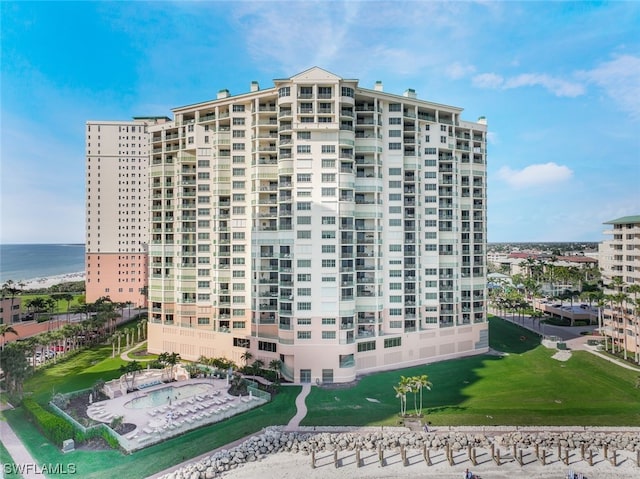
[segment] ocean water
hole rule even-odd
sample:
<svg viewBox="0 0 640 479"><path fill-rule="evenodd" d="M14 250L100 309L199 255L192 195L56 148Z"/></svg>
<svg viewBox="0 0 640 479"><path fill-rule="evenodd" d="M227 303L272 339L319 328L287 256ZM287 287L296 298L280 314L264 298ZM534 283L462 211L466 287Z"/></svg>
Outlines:
<svg viewBox="0 0 640 479"><path fill-rule="evenodd" d="M0 284L9 280L18 281L84 271L85 267L85 244L5 244L0 246Z"/></svg>

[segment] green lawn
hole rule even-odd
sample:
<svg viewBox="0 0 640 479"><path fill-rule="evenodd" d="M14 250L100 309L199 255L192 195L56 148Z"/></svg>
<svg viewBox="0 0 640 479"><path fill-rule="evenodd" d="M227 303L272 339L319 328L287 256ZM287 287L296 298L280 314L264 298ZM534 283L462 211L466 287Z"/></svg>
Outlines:
<svg viewBox="0 0 640 479"><path fill-rule="evenodd" d="M36 294L22 293L20 296L24 310L26 310L25 304L30 301L36 298L49 298L55 295L57 293L47 294ZM67 313L67 301L63 300L58 300L54 309L53 313ZM79 305L78 298L84 294L73 294L74 298L70 303L70 310ZM41 313L43 315L49 313L49 311Z"/></svg>
<svg viewBox="0 0 640 479"><path fill-rule="evenodd" d="M555 351L535 345L538 341L533 333L492 317L491 322L491 346L509 353L503 357L484 355L367 376L351 389L329 389L313 388L307 400L309 412L302 425L392 425L398 423L399 403L393 390L401 375L408 376L427 374L433 384L432 391L424 391L424 404L430 421L436 425L587 425L640 426L640 389L635 388L637 373L611 364L586 352L575 352L568 362L560 362L551 358ZM413 411L413 395L409 394L407 400L408 412ZM367 401L375 398L379 403Z"/></svg>
<svg viewBox="0 0 640 479"><path fill-rule="evenodd" d="M275 396L272 402L223 422L196 430L179 437L128 455L113 450L96 452L78 450L71 453L63 454L40 434L24 417L20 408L4 412L14 430L24 443L38 463L72 463L76 465L78 477L85 479L98 479L120 477L131 479L141 479L170 467L180 462L200 455L248 435L258 432L264 427L276 424L286 424L295 413L295 399L300 391L300 387L283 387L281 392ZM48 477L68 477L68 475L49 475Z"/></svg>

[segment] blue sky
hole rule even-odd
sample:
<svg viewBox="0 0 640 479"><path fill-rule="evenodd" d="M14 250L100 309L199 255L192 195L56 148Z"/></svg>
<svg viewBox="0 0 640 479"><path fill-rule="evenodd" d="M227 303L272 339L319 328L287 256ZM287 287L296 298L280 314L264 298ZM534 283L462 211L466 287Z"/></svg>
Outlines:
<svg viewBox="0 0 640 479"><path fill-rule="evenodd" d="M84 242L84 125L87 120L126 120L134 116L171 115L171 108L215 98L217 91L226 87L233 94L248 92L252 79L269 88L274 78L288 77L316 65L346 78L358 78L362 87L372 88L376 80L382 81L386 92L401 94L408 88L415 89L419 98L465 108L463 118L470 120L486 115L489 124L488 241L602 241L603 221L640 212L640 2L374 2L370 1L228 2L1 2L1 135L0 150L1 206L0 243Z"/></svg>

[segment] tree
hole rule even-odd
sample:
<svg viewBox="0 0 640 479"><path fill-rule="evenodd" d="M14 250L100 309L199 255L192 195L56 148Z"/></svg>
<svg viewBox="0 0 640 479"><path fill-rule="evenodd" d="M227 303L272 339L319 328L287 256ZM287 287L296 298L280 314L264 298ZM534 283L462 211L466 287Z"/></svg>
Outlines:
<svg viewBox="0 0 640 479"><path fill-rule="evenodd" d="M252 367L254 375L258 375L261 369L263 369L265 365L264 361L261 360L261 359L257 359L253 362Z"/></svg>
<svg viewBox="0 0 640 479"><path fill-rule="evenodd" d="M70 305L74 298L74 296L70 293L57 293L52 296L52 297L56 302L61 301L66 301L67 303L66 313L67 315L67 323L69 323L69 319Z"/></svg>
<svg viewBox="0 0 640 479"><path fill-rule="evenodd" d="M6 334L12 334L17 336L19 335L17 331L11 326L6 324L0 324L0 334L2 337L2 348L4 348L5 338Z"/></svg>
<svg viewBox="0 0 640 479"><path fill-rule="evenodd" d="M168 354L166 358L166 362L170 367L170 379L172 382L173 378L173 374L174 368L179 362L181 358L180 354L173 352L169 354Z"/></svg>
<svg viewBox="0 0 640 479"><path fill-rule="evenodd" d="M249 361L253 358L253 354L249 351L245 351L240 357L240 359L244 361L245 366L247 365Z"/></svg>
<svg viewBox="0 0 640 479"><path fill-rule="evenodd" d="M29 371L28 363L26 357L25 345L18 341L7 344L0 353L0 366L5 374L5 387L8 392L13 394L21 395L24 381L28 375Z"/></svg>
<svg viewBox="0 0 640 479"><path fill-rule="evenodd" d="M24 304L29 308L33 310L34 318L37 322L39 314L46 310L47 304L44 297L36 297L28 301Z"/></svg>
<svg viewBox="0 0 640 479"><path fill-rule="evenodd" d="M282 367L282 361L279 359L274 359L269 362L269 369L275 371L277 376L278 380L280 380L280 375Z"/></svg>
<svg viewBox="0 0 640 479"><path fill-rule="evenodd" d="M142 369L142 365L137 361L132 361L124 365L120 366L120 370L123 374L127 388L127 391L133 391L135 384L135 378L138 372Z"/></svg>
<svg viewBox="0 0 640 479"><path fill-rule="evenodd" d="M398 385L393 387L396 393L395 397L400 399L400 415L404 417L406 413L406 396L409 391L409 387L404 380L406 378L402 377L402 378Z"/></svg>
<svg viewBox="0 0 640 479"><path fill-rule="evenodd" d="M423 389L431 390L432 384L428 379L428 375L421 375L415 377L415 385L419 388L420 392L420 407L418 415L422 415L423 403Z"/></svg>
<svg viewBox="0 0 640 479"><path fill-rule="evenodd" d="M13 316L15 297L21 293L24 286L24 283L16 283L12 280L8 280L2 285L1 290L1 294L3 299L7 294L11 300L11 306L10 304L11 312L11 321L13 321Z"/></svg>
<svg viewBox="0 0 640 479"><path fill-rule="evenodd" d="M633 296L633 301L631 302L632 308L632 320L634 324L634 359L636 363L640 362L640 346L638 342L638 336L639 322L640 318L638 313L638 309L640 305L638 294L640 294L640 284L631 284L627 289L627 292Z"/></svg>

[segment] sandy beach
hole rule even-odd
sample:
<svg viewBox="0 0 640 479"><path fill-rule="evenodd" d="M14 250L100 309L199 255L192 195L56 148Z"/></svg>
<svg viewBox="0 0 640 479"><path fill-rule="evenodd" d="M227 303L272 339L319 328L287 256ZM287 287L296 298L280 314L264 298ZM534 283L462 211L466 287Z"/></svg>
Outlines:
<svg viewBox="0 0 640 479"><path fill-rule="evenodd" d="M498 466L490 456L489 450L477 450L477 466L473 466L468 459L466 451L455 453L453 467L446 459L444 451L433 452L431 456L432 466L427 466L420 451L407 449L408 466L403 465L399 451L386 453L384 467L380 465L376 451L361 451L361 467L356 466L354 451L338 452L339 467L335 468L333 452L323 452L316 455L316 468L311 468L311 456L300 453L290 453L284 452L270 455L261 461L244 464L236 469L224 473L219 477L238 479L283 479L304 477L308 479L343 478L408 478L425 477L441 479L462 479L467 468L482 479L512 479L516 477L526 477L530 479L565 479L571 470L576 474L582 473L584 479L627 479L640 476L640 470L635 463L635 453L624 451L618 452L618 463L615 467L600 454L594 456L594 465L590 467L587 461L581 460L579 451L573 451L568 465L558 459L552 451L548 452L547 464L543 466L537 459L533 450L525 451L523 467L504 451L503 464Z"/></svg>
<svg viewBox="0 0 640 479"><path fill-rule="evenodd" d="M59 284L67 282L84 281L86 277L85 271L77 272L58 275L38 278L16 282L25 285L21 288L25 291L36 289L47 288Z"/></svg>

